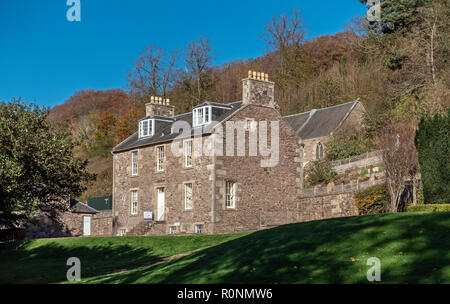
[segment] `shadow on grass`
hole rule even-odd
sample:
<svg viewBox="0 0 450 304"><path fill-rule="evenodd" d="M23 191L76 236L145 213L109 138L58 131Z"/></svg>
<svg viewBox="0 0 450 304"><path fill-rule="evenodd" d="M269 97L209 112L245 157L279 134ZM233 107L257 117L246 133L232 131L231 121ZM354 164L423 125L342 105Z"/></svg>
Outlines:
<svg viewBox="0 0 450 304"><path fill-rule="evenodd" d="M6 251L0 250L0 283L4 284L13 283L54 283L66 280L66 272L71 267L66 265L67 259L71 257L77 257L81 260L82 277L87 277L112 271L118 268L136 265L160 258L158 255L154 255L151 249L138 248L127 245L123 245L119 246L106 243L102 245L71 248L60 245L56 242L49 242L48 244L34 248L29 248L31 241L23 241L9 244L4 244Z"/></svg>
<svg viewBox="0 0 450 304"><path fill-rule="evenodd" d="M370 267L365 264L370 257L378 257L381 261L381 283L450 283L450 237L450 213L429 213L427 214L390 214L360 217L344 218L288 225L255 233L179 259L112 275L88 279L86 282L105 283L369 283L365 277Z"/></svg>

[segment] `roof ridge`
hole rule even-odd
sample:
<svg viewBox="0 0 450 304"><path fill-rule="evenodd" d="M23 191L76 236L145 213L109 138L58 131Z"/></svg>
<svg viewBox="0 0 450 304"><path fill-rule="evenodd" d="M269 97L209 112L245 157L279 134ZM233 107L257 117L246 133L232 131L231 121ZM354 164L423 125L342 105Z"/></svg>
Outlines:
<svg viewBox="0 0 450 304"><path fill-rule="evenodd" d="M332 106L327 107L318 109L311 109L311 110L299 113L287 115L282 117L285 118L300 115L304 114L309 113L314 110L319 111L320 111L324 110L341 106L352 103L355 103L359 101L360 100L353 100L355 101L344 102L346 103L339 104Z"/></svg>
<svg viewBox="0 0 450 304"><path fill-rule="evenodd" d="M332 106L327 107L318 109L316 109L316 111L320 111L333 108L342 106L352 103L360 102L358 100L354 100L354 101L347 102L340 104L339 104Z"/></svg>

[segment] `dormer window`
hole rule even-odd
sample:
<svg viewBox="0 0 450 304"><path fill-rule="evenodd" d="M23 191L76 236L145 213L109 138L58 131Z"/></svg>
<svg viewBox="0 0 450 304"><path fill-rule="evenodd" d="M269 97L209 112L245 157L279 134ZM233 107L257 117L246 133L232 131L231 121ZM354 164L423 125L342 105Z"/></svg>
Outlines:
<svg viewBox="0 0 450 304"><path fill-rule="evenodd" d="M139 122L139 136L140 138L152 136L154 135L154 120L152 119L146 119L148 120L143 120Z"/></svg>
<svg viewBox="0 0 450 304"><path fill-rule="evenodd" d="M209 124L211 121L211 112L212 114L211 106L203 106L205 107L201 107L193 109L193 127L195 127Z"/></svg>

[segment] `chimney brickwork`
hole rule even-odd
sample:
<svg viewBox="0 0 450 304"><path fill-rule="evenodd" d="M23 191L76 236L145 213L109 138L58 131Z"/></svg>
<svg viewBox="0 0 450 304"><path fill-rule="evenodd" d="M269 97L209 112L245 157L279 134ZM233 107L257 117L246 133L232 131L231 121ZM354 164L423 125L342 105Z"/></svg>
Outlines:
<svg viewBox="0 0 450 304"><path fill-rule="evenodd" d="M274 89L275 83L270 81L268 74L252 71L248 71L248 77L242 80L243 84L243 104L253 104L271 107L274 108Z"/></svg>
<svg viewBox="0 0 450 304"><path fill-rule="evenodd" d="M170 100L168 99L163 99L162 97L152 96L151 97L151 102L146 104L146 116L154 115L171 117L170 116L175 116L175 107L170 105Z"/></svg>

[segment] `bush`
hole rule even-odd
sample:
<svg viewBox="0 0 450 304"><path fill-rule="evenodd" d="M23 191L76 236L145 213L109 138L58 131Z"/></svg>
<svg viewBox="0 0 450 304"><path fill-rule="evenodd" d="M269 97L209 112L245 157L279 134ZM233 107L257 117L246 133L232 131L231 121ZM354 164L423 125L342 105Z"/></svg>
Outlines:
<svg viewBox="0 0 450 304"><path fill-rule="evenodd" d="M324 182L329 183L335 181L337 177L337 172L333 171L331 162L327 160L318 160L310 163L306 169L306 183L307 187L311 187L320 184Z"/></svg>
<svg viewBox="0 0 450 304"><path fill-rule="evenodd" d="M450 204L426 204L424 205L411 205L406 207L406 211L409 212L450 212Z"/></svg>
<svg viewBox="0 0 450 304"><path fill-rule="evenodd" d="M374 147L372 139L368 137L364 130L357 126L353 125L349 125L339 129L339 130L335 132L326 146L326 154L328 159L331 160L345 159L354 156L360 155L373 150Z"/></svg>
<svg viewBox="0 0 450 304"><path fill-rule="evenodd" d="M354 198L354 202L357 208L360 215L365 215L383 213L386 211L386 206L388 206L390 198L387 187L386 185L377 185L360 192L356 194Z"/></svg>
<svg viewBox="0 0 450 304"><path fill-rule="evenodd" d="M424 201L433 204L446 204L450 203L450 117L450 107L446 116L437 114L434 117L422 119L419 125L419 128L416 134L415 143L417 148L423 184Z"/></svg>

